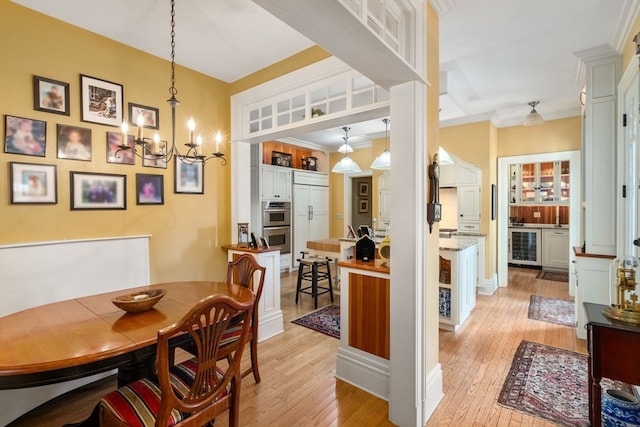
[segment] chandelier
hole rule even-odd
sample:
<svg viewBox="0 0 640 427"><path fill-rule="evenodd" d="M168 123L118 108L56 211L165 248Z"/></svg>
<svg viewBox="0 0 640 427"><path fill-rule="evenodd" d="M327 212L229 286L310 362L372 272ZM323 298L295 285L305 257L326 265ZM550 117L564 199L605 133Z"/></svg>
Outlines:
<svg viewBox="0 0 640 427"><path fill-rule="evenodd" d="M361 172L359 165L347 154L353 151L348 143L348 133L351 127L344 127L342 128L345 133L345 137L343 137L344 142L343 146L345 151L340 150L340 152L344 152L343 158L333 167L332 172L337 173L354 173Z"/></svg>
<svg viewBox="0 0 640 427"><path fill-rule="evenodd" d="M167 101L171 108L171 142L170 146L166 141L161 139L158 133L154 134L152 138L144 137L145 118L141 113L136 119L137 132L134 140L135 146L127 145L129 126L124 120L121 127L123 137L122 142L115 154L118 156L120 151L131 151L140 158L168 162L174 157L179 158L182 162L190 164L201 163L213 158L221 159L221 165L226 165L227 161L220 149L222 138L221 132L217 132L215 139L215 152L208 156L202 153L203 138L198 134L194 139L196 125L194 119L190 118L187 124L188 130L188 141L184 144L187 148L183 155L176 145L176 108L180 103L176 96L178 92L175 84L175 0L170 0L171 10L171 75L170 79L171 83L169 90L171 96ZM135 147L140 147L141 154Z"/></svg>

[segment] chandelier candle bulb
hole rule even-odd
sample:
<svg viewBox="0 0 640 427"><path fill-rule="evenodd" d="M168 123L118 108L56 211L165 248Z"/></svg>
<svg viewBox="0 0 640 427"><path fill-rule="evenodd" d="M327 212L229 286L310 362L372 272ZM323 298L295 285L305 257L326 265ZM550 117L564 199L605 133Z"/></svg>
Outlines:
<svg viewBox="0 0 640 427"><path fill-rule="evenodd" d="M143 131L145 120L143 115L139 114L136 120L137 130L137 140L142 141L143 139Z"/></svg>
<svg viewBox="0 0 640 427"><path fill-rule="evenodd" d="M188 122L189 136L189 140L188 140L190 144L193 144L194 133L195 127L195 120L194 122L193 118L190 118Z"/></svg>
<svg viewBox="0 0 640 427"><path fill-rule="evenodd" d="M121 145L123 146L127 146L128 144L128 124L124 120L122 124L121 126L122 136L122 140Z"/></svg>
<svg viewBox="0 0 640 427"><path fill-rule="evenodd" d="M201 147L203 140L200 134L196 138L196 148L195 146L196 156L197 156L201 154Z"/></svg>
<svg viewBox="0 0 640 427"><path fill-rule="evenodd" d="M162 155L160 148L160 137L158 133L154 133L153 140L153 154L158 155Z"/></svg>

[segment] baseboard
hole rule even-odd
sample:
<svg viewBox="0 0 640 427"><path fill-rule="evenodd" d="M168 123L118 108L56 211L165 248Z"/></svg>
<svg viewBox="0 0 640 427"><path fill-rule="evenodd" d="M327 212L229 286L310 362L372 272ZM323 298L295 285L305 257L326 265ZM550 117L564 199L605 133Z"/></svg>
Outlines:
<svg viewBox="0 0 640 427"><path fill-rule="evenodd" d="M259 321L258 338L258 342L261 342L267 339L284 332L284 324L282 311L279 311L266 314L260 317Z"/></svg>
<svg viewBox="0 0 640 427"><path fill-rule="evenodd" d="M390 366L388 361L383 361L379 358L371 355L367 356L364 352L357 352L353 350L340 347L337 353L336 374L336 378L346 382L366 391L375 396L388 401L389 397Z"/></svg>
<svg viewBox="0 0 640 427"><path fill-rule="evenodd" d="M492 277L483 281L483 286L477 287L477 292L478 294L490 296L494 294L498 287L498 276L496 272Z"/></svg>
<svg viewBox="0 0 640 427"><path fill-rule="evenodd" d="M426 394L422 404L423 413L422 416L422 425L425 425L428 420L444 397L443 388L443 376L441 364L439 362L427 375L425 379L425 388Z"/></svg>

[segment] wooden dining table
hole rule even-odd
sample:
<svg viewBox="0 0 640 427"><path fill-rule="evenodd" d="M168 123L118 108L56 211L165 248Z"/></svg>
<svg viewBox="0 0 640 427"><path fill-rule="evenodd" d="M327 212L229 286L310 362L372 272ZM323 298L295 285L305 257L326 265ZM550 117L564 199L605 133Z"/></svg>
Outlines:
<svg viewBox="0 0 640 427"><path fill-rule="evenodd" d="M124 384L153 373L158 331L178 321L202 298L215 294L227 295L241 302L248 302L254 299L253 293L245 287L221 282L199 281L187 281L157 284L57 302L28 309L0 318L0 389L12 389L37 386L70 380L118 368L118 384ZM166 289L166 295L151 309L136 313L127 313L113 305L112 299L119 296L151 289ZM171 343L176 345L189 338L184 336Z"/></svg>

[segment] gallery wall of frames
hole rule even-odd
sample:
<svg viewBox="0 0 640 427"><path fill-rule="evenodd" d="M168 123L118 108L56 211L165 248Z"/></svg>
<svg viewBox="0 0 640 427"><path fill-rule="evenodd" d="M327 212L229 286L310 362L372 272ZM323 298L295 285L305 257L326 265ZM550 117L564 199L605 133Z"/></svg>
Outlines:
<svg viewBox="0 0 640 427"><path fill-rule="evenodd" d="M215 162L198 165L176 165L173 157L167 165L157 158L142 159L128 151L117 151L124 138L121 127L123 120L130 125L125 139L130 146L138 131L135 117L144 116L144 137L151 137L157 131L163 140L171 140L171 111L169 106L170 64L168 60L141 51L10 2L0 2L0 38L10 41L2 45L3 60L0 69L0 132L2 139L0 161L0 245L44 241L142 235L150 235L150 273L153 281L222 279L225 273L226 253L221 247L231 242L231 168ZM198 122L196 132L204 137L203 152L212 152L215 148L214 135L221 130L223 139L220 149L229 157L230 84L178 65L175 70L181 105L176 108L176 145L182 148L189 138L187 123L191 116ZM60 268L74 268L70 260Z"/></svg>

